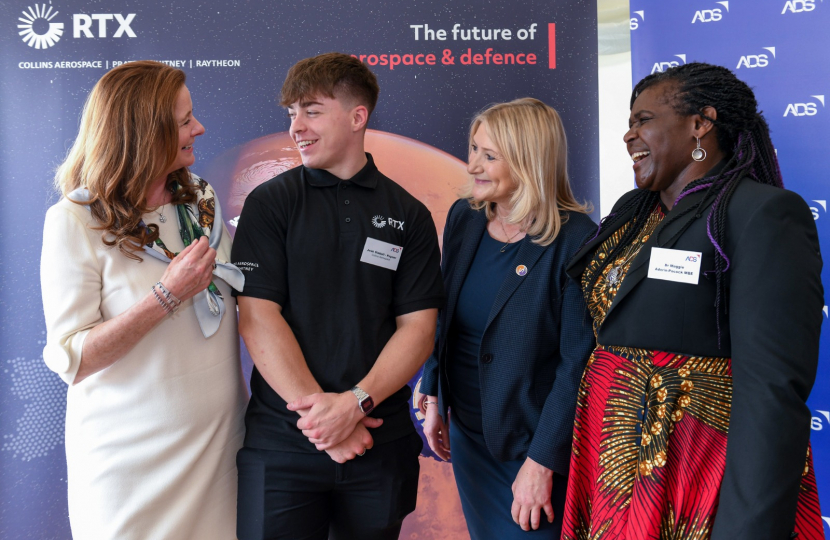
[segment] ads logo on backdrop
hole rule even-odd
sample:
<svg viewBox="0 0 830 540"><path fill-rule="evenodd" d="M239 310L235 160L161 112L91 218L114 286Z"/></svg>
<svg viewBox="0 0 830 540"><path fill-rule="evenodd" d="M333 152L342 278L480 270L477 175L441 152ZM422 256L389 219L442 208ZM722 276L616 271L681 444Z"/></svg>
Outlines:
<svg viewBox="0 0 830 540"><path fill-rule="evenodd" d="M785 4L781 14L809 12L815 10L815 0L788 0Z"/></svg>
<svg viewBox="0 0 830 540"><path fill-rule="evenodd" d="M810 202L817 203L813 206L811 204L810 208L815 222L820 219L821 215L826 214L827 210L827 204L826 200L813 200ZM826 307L825 305L825 314L827 314ZM818 210L821 209L821 211Z"/></svg>
<svg viewBox="0 0 830 540"><path fill-rule="evenodd" d="M718 22L724 17L721 8L711 8L713 9L700 10L696 11L691 24L699 23ZM727 1L714 2L720 4L726 10L727 14L729 10L729 2Z"/></svg>
<svg viewBox="0 0 830 540"><path fill-rule="evenodd" d="M825 95L811 95L810 97L815 98L816 102L794 103L788 104L783 115L784 117L793 116L801 117L806 116L815 116L820 110L818 106L820 102L822 109L825 105Z"/></svg>
<svg viewBox="0 0 830 540"><path fill-rule="evenodd" d="M644 21L644 9L639 11L634 11L633 14L639 16L639 20L635 17L630 17L630 30L636 30L639 28L639 24Z"/></svg>
<svg viewBox="0 0 830 540"><path fill-rule="evenodd" d="M661 62L655 62L651 71L652 74L656 72L662 72L672 67L676 67L682 64L677 61L665 61ZM684 65L687 63L686 54L676 54L674 56L680 59Z"/></svg>
<svg viewBox="0 0 830 540"><path fill-rule="evenodd" d="M36 4L24 10L19 20L22 24L18 24L19 33L26 44L37 49L45 49L54 46L63 34L64 22L51 22L59 12L54 10L53 6L44 4ZM120 38L126 36L130 38L137 37L131 26L136 14L132 13L125 15L118 13L104 13L84 14L72 14L73 38Z"/></svg>
<svg viewBox="0 0 830 540"><path fill-rule="evenodd" d="M813 431L821 431L826 428L830 428L830 411L816 410L814 411L820 415L818 416L812 416L811 427Z"/></svg>
<svg viewBox="0 0 830 540"><path fill-rule="evenodd" d="M763 68L768 66L770 60L768 54L758 54L756 55L747 55L741 56L736 69L747 68ZM775 58L776 52L776 47L761 47L771 53L773 59Z"/></svg>

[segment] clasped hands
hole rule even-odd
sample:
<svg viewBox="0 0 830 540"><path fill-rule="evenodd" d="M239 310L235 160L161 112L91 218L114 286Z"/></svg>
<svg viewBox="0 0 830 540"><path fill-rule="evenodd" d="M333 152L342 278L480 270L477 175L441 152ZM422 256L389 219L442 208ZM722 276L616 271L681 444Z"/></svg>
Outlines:
<svg viewBox="0 0 830 540"><path fill-rule="evenodd" d="M316 393L295 400L287 405L288 410L297 412L301 416L296 425L318 450L326 451L333 460L339 463L344 463L362 454L373 446L373 440L367 428L377 428L382 424L383 420L365 416L359 408L356 396L351 391L340 393Z"/></svg>

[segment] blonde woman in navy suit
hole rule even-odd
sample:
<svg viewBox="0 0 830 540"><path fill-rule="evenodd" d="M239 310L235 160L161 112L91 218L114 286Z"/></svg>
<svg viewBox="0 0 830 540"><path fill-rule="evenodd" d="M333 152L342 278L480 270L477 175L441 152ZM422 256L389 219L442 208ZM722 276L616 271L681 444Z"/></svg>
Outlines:
<svg viewBox="0 0 830 540"><path fill-rule="evenodd" d="M555 110L536 99L526 98L492 106L476 116L471 124L468 172L472 175L464 197L451 206L444 232L442 269L448 301L440 316L434 352L426 364L421 384L424 431L431 449L443 460L451 460L471 538L559 538L570 457L572 429L579 382L594 343L591 325L578 285L567 278L564 267L596 226L587 216L588 207L575 201L567 176L567 144L561 120Z"/></svg>

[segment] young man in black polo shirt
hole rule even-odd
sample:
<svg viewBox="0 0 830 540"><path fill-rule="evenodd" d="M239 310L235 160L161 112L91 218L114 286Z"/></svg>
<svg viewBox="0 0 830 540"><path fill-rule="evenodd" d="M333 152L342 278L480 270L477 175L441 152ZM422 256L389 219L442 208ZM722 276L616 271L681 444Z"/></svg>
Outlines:
<svg viewBox="0 0 830 540"><path fill-rule="evenodd" d="M397 538L403 518L415 508L419 468L418 459L422 444L410 420L407 383L429 356L433 343L438 307L444 302L436 228L426 207L377 170L371 156L363 151L365 130L379 92L375 76L358 60L345 54L330 53L301 61L290 70L281 92L281 105L287 107L291 122L290 132L301 153L303 165L282 174L253 190L246 200L235 237L232 260L247 273L244 291L238 294L241 332L255 365L251 381L252 396L246 415L247 434L239 455L238 537L242 540L287 538L368 540Z"/></svg>

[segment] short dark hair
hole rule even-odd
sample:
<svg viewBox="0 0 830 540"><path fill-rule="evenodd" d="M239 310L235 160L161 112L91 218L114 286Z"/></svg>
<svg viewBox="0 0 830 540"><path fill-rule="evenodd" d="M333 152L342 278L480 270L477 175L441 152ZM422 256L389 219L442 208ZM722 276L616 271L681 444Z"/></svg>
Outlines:
<svg viewBox="0 0 830 540"><path fill-rule="evenodd" d="M291 67L283 84L280 95L280 105L286 107L302 99L321 95L332 99L339 98L350 99L367 107L370 116L376 105L379 93L379 86L375 76L358 58L345 54L332 52L301 60Z"/></svg>

